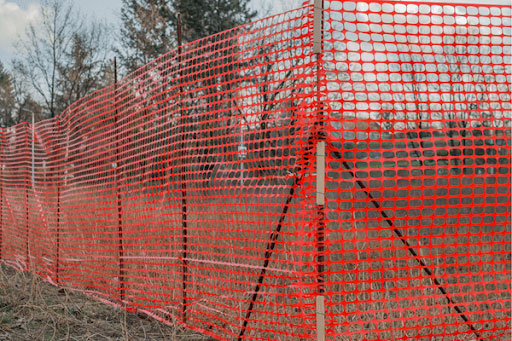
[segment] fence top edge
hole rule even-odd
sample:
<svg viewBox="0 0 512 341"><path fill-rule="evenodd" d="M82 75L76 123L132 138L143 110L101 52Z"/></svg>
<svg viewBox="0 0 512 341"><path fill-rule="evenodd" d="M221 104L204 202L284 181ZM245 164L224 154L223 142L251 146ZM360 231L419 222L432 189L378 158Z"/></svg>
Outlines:
<svg viewBox="0 0 512 341"><path fill-rule="evenodd" d="M454 5L452 6L463 5L468 7L471 6L493 6L508 7L512 6L510 2L507 3L508 0L346 0L353 2L360 2L358 1L369 3L400 3L404 5L413 4L434 5Z"/></svg>
<svg viewBox="0 0 512 341"><path fill-rule="evenodd" d="M491 6L506 7L511 7L512 3L508 0L347 0L352 2L379 3L388 3L408 5L410 4L427 5L463 6L468 7L474 6L479 7ZM101 93L112 92L115 86L136 78L138 72L152 64L156 63L160 60L173 54L177 54L177 48L174 48L146 64L126 75L115 84L111 84L87 94L70 105L66 108L57 116L62 120L70 119L75 108L85 101L95 98ZM302 10L305 11L311 4L311 0L305 0L302 5L296 8L255 20L245 24L214 34L182 45L183 47L195 45L204 40L213 38L229 32L239 30L256 24L260 22L264 22L285 15ZM20 126L23 126L24 122L10 127L0 127L1 131ZM45 119L35 124L38 126L43 122L49 122L53 119ZM26 122L29 126L32 124ZM307 14L303 13L304 17Z"/></svg>

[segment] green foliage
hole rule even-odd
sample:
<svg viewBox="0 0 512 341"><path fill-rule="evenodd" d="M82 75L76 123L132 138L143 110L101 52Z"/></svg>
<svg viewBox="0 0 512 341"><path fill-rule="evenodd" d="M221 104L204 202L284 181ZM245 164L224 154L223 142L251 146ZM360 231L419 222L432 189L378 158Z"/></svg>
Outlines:
<svg viewBox="0 0 512 341"><path fill-rule="evenodd" d="M171 15L170 10L165 0L123 0L121 11L121 17L122 25L120 33L120 48L116 51L120 57L121 62L126 71L130 72L145 64L163 54L175 46L175 41L174 26L170 19Z"/></svg>
<svg viewBox="0 0 512 341"><path fill-rule="evenodd" d="M172 6L174 10L173 16L173 20L176 21L177 13L182 14L182 29L184 42L189 42L239 26L250 21L258 14L248 8L249 0L172 0Z"/></svg>
<svg viewBox="0 0 512 341"><path fill-rule="evenodd" d="M177 46L176 30L178 13L182 14L182 21L183 43L189 42L247 23L256 16L256 12L252 11L248 8L249 0L123 0L121 11L122 26L120 32L120 48L116 51L126 72L131 72L160 56Z"/></svg>
<svg viewBox="0 0 512 341"><path fill-rule="evenodd" d="M14 89L10 75L5 69L0 61L0 126L5 127L11 125L13 120L12 116L14 112L14 106L15 102Z"/></svg>

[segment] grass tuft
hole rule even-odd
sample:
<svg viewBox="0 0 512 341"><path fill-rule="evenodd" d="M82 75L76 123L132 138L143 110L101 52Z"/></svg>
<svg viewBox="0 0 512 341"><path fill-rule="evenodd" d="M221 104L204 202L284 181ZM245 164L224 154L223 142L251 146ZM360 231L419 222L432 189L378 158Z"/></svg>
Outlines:
<svg viewBox="0 0 512 341"><path fill-rule="evenodd" d="M150 318L141 318L140 314L132 313L109 306L83 294L56 287L43 281L36 275L24 272L17 271L5 265L0 265L0 340L139 340L207 341L211 339L177 325L169 326Z"/></svg>

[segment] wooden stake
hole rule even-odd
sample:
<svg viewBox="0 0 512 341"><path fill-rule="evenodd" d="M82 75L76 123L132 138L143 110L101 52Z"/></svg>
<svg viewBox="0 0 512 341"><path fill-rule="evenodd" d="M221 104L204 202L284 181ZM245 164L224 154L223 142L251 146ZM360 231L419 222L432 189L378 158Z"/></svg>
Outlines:
<svg viewBox="0 0 512 341"><path fill-rule="evenodd" d="M325 297L321 295L320 295L316 297L316 317L317 337L317 341L325 341Z"/></svg>
<svg viewBox="0 0 512 341"><path fill-rule="evenodd" d="M323 297L325 280L324 273L324 255L325 249L324 245L325 237L325 169L326 145L324 140L323 123L323 113L321 105L321 98L320 94L321 86L320 71L322 67L323 16L324 0L314 0L314 7L313 40L313 52L316 56L317 70L316 74L317 108L317 118L318 126L316 151L316 203L319 216L316 234L316 238L317 242L316 251L318 294L316 301L316 314L317 340L321 341L325 341L325 297Z"/></svg>

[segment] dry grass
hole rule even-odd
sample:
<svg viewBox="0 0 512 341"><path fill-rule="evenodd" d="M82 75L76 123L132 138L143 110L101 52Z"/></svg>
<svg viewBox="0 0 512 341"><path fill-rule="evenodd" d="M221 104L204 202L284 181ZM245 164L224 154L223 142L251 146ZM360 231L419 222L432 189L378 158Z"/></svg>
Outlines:
<svg viewBox="0 0 512 341"><path fill-rule="evenodd" d="M179 189L169 194L163 190L167 185L151 191L143 187L123 192L122 222L123 226L124 303L131 308L143 309L164 318L177 319L207 334L229 339L238 337L261 272L267 246L271 233L277 226L290 189L284 184L263 196L252 193L228 193L232 188L219 190L205 203L200 198L201 186L189 184L187 205L188 235L186 300L183 296L183 266L180 259L183 255L183 239L181 201ZM89 193L76 189L69 189L61 197L60 229L55 228L57 220L56 202L47 188L37 188L29 198L29 263L25 257L26 238L25 209L20 204L3 224L2 257L5 262L23 268L27 265L42 278L56 281L56 264L59 259L59 283L64 287L87 291L112 302L120 303L119 286L120 277L119 258L117 195L111 188L90 187L99 192ZM265 286L258 296L245 333L248 338L289 339L289 334L302 335L308 332L295 317L304 313L293 305L305 290L292 286L299 271L294 243L296 232L297 208L299 204L293 199L264 277ZM18 193L12 190L5 195L11 204ZM186 304L187 320L182 319L183 302ZM261 185L256 190L270 190ZM43 207L39 211L38 200Z"/></svg>
<svg viewBox="0 0 512 341"><path fill-rule="evenodd" d="M177 340L210 340L204 336L178 326L168 326L144 315L126 312L104 304L84 295L56 287L40 280L38 276L23 272L16 271L2 264L0 268L0 340Z"/></svg>

